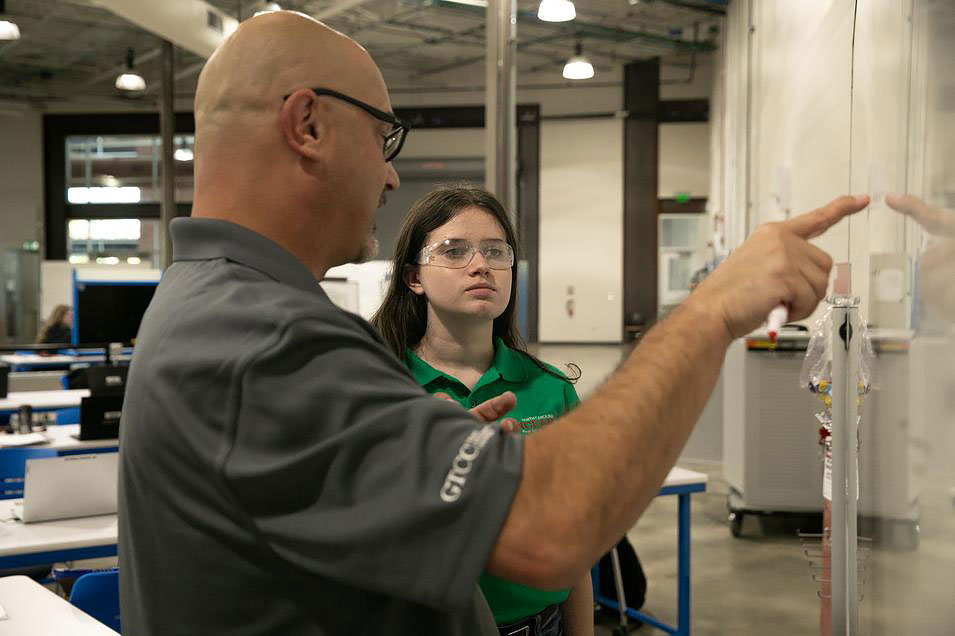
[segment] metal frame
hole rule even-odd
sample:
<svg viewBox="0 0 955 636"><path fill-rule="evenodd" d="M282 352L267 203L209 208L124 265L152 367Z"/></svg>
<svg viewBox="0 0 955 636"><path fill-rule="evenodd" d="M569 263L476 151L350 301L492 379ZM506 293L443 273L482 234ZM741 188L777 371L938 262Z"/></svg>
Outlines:
<svg viewBox="0 0 955 636"><path fill-rule="evenodd" d="M657 496L678 495L678 503L678 618L676 627L668 625L653 617L631 608L627 608L626 616L650 625L667 633L679 636L689 636L690 632L691 583L690 556L690 532L691 528L690 495L696 492L705 492L706 483L667 486L661 489ZM601 594L599 584L599 564L593 567L591 572L594 592L594 602L613 609L619 609L619 603Z"/></svg>

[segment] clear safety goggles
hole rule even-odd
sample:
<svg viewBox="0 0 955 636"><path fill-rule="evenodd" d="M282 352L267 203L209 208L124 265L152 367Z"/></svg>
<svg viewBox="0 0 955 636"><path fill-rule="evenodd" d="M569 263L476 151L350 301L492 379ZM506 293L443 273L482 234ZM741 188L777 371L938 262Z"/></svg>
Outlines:
<svg viewBox="0 0 955 636"><path fill-rule="evenodd" d="M468 267L477 251L481 253L486 263L491 269L504 270L514 266L514 252L512 247L506 242L502 240L482 240L477 248L465 239L446 239L423 248L419 253L417 263L421 265L433 265L446 268L458 269Z"/></svg>

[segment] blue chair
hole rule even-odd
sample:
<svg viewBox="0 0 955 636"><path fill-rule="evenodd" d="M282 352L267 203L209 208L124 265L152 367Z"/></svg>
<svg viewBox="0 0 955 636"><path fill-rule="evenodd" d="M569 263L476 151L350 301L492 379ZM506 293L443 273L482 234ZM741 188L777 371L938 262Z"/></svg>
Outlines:
<svg viewBox="0 0 955 636"><path fill-rule="evenodd" d="M120 617L118 569L114 568L110 570L89 572L77 578L72 588L69 599L70 603L115 631L120 632Z"/></svg>
<svg viewBox="0 0 955 636"><path fill-rule="evenodd" d="M23 486L25 470L25 462L30 459L48 458L57 456L56 451L48 449L14 448L2 448L0 452L0 499L14 499L23 497Z"/></svg>

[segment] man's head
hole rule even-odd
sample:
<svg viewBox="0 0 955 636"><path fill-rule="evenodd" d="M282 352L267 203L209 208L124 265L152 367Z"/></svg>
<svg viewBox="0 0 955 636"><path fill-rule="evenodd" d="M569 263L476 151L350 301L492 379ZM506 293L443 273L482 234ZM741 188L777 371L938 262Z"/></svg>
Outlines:
<svg viewBox="0 0 955 636"><path fill-rule="evenodd" d="M211 56L200 76L195 99L196 143L194 215L226 219L249 227L286 247L319 277L330 266L367 257L377 209L385 191L399 187L398 175L384 153L400 141L383 77L366 51L351 39L306 16L282 10L245 21Z"/></svg>

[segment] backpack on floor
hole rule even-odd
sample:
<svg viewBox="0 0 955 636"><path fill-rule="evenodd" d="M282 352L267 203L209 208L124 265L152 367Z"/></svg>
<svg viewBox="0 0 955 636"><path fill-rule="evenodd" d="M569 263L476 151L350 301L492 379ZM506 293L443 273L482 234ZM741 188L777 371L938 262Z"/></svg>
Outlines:
<svg viewBox="0 0 955 636"><path fill-rule="evenodd" d="M616 546L619 558L626 604L628 608L639 609L644 605L647 587L647 580L639 559L628 539L624 536ZM600 575L599 588L602 595L617 601L616 587L614 581L612 560L609 552L600 558Z"/></svg>

